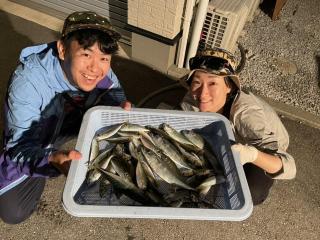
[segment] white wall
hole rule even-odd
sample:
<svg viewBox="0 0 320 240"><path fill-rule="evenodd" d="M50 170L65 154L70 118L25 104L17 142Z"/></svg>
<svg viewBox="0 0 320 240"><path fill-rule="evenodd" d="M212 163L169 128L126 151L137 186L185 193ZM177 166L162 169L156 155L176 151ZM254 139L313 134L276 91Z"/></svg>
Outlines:
<svg viewBox="0 0 320 240"><path fill-rule="evenodd" d="M128 23L133 26L140 28L167 38L172 39L180 32L181 26L183 8L185 0L128 0Z"/></svg>

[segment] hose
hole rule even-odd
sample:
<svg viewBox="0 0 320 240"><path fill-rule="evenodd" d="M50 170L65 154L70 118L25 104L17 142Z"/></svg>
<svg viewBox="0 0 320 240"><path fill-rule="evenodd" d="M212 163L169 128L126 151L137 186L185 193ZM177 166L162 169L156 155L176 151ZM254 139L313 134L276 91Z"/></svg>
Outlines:
<svg viewBox="0 0 320 240"><path fill-rule="evenodd" d="M148 100L164 92L175 89L182 88L184 87L178 82L176 83L175 83L171 85L161 88L149 94L141 100L139 102L136 106L138 107L142 107Z"/></svg>
<svg viewBox="0 0 320 240"><path fill-rule="evenodd" d="M238 47L238 48L240 52L241 59L238 65L235 70L235 73L238 74L242 71L245 65L247 59L246 58L246 52L242 44L238 42L237 41Z"/></svg>

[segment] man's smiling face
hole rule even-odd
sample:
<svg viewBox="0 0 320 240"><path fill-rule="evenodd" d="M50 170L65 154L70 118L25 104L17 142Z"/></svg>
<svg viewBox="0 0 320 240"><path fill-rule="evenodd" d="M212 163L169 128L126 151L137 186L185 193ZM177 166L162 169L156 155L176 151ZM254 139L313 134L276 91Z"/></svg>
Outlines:
<svg viewBox="0 0 320 240"><path fill-rule="evenodd" d="M111 60L111 55L104 53L101 51L97 42L92 45L92 46L85 49L79 44L77 40L72 40L67 50L60 40L58 43L58 47L59 57L61 61L62 68L69 82L76 87L82 90L87 92L93 90L100 81L105 77L108 72L110 68Z"/></svg>

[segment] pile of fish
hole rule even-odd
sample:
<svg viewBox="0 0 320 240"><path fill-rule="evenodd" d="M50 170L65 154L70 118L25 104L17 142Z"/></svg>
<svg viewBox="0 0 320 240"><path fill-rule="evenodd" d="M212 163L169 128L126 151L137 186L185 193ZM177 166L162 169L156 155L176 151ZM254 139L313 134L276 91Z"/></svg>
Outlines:
<svg viewBox="0 0 320 240"><path fill-rule="evenodd" d="M178 131L173 128L169 124L163 123L157 127L149 126L144 126L127 122L122 123L111 126L106 130L96 135L92 141L90 154L88 164L88 169L86 181L89 186L93 184L99 184L99 193L102 198L106 194L106 190L112 186L119 198L123 195L130 199L134 200L136 205L153 206L188 207L215 208L214 200L210 197L206 197L209 191L217 185L225 182L225 178L216 157L202 136L193 130L184 130ZM101 150L101 145L106 146Z"/></svg>

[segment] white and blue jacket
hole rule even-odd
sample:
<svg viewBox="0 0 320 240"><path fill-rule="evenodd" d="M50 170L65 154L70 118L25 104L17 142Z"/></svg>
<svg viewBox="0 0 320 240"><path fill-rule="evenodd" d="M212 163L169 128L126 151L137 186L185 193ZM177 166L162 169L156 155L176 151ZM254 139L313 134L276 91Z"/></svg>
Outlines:
<svg viewBox="0 0 320 240"><path fill-rule="evenodd" d="M57 55L56 42L52 43L29 47L22 50L20 57L20 63L12 75L9 83L4 110L5 131L4 132L4 148L0 158L0 195L7 191L21 182L28 177L53 177L59 175L58 171L48 163L48 157L50 153L56 150L52 146L57 134L77 133L79 129L84 112L89 108L95 105L107 105L118 106L126 99L122 88L114 72L110 69L107 75L97 86L92 92L88 93L82 92L68 82L60 65L59 59ZM59 119L63 122L62 126L58 126Z"/></svg>

